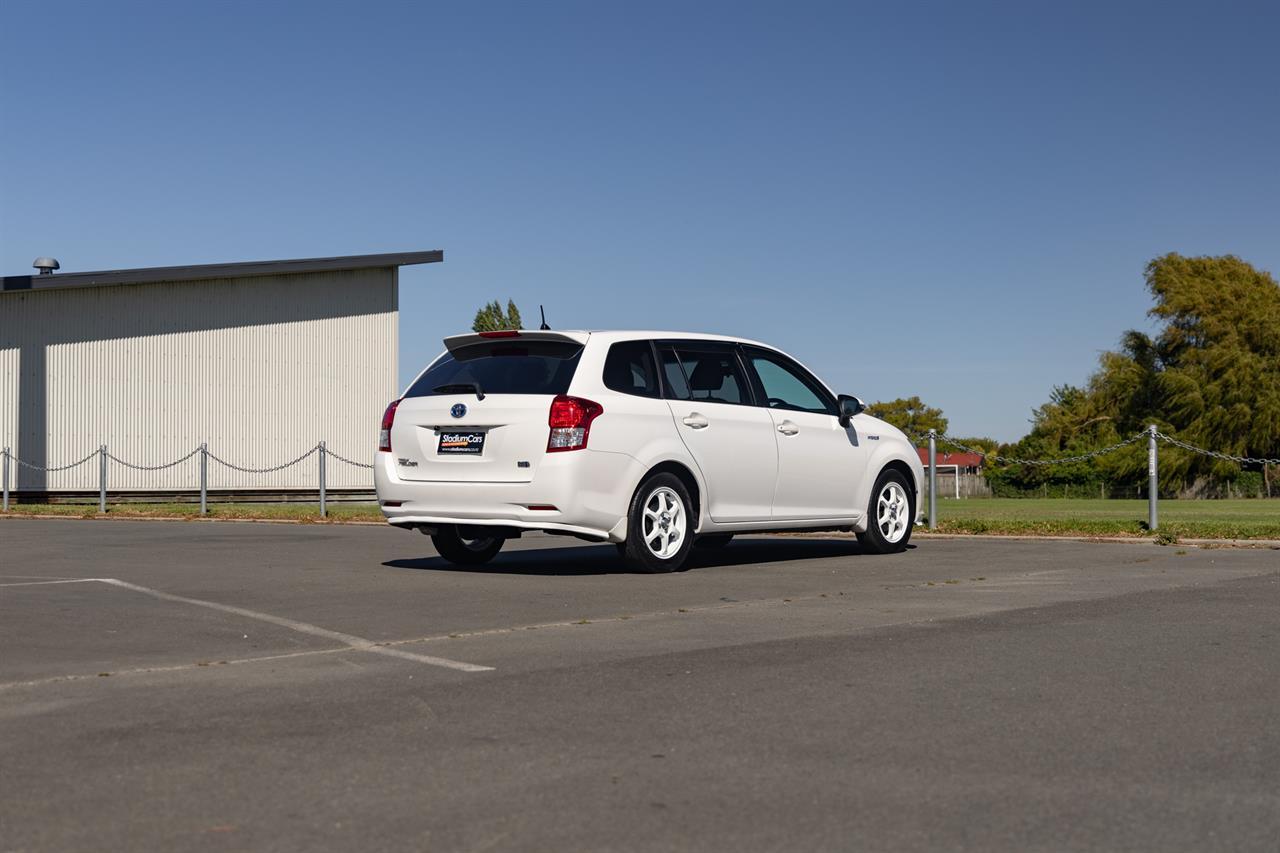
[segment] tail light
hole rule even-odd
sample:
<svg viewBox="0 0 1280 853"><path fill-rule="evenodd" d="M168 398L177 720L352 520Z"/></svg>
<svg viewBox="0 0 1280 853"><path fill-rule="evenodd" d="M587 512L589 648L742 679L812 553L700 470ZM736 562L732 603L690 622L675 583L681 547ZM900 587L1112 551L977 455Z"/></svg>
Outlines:
<svg viewBox="0 0 1280 853"><path fill-rule="evenodd" d="M556 452L582 449L586 448L590 426L593 420L603 412L603 407L598 403L582 398L560 395L553 400L550 408L548 424L551 428L546 452Z"/></svg>
<svg viewBox="0 0 1280 853"><path fill-rule="evenodd" d="M392 450L391 443L391 432L394 422L396 410L401 400L398 399L391 402L386 409L382 418L379 439L378 451L389 452Z"/></svg>

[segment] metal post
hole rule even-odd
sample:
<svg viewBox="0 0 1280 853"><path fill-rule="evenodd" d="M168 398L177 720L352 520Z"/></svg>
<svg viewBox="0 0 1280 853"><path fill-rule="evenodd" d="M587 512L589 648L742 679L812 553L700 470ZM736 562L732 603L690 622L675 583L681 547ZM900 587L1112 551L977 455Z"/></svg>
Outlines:
<svg viewBox="0 0 1280 853"><path fill-rule="evenodd" d="M200 514L203 516L207 514L207 443L202 443L200 447Z"/></svg>
<svg viewBox="0 0 1280 853"><path fill-rule="evenodd" d="M937 529L936 471L936 429L929 429L929 447L928 451L929 467L929 491L928 524L929 530Z"/></svg>
<svg viewBox="0 0 1280 853"><path fill-rule="evenodd" d="M3 510L7 512L9 510L10 496L9 490L10 460L10 447L5 447L3 451Z"/></svg>
<svg viewBox="0 0 1280 853"><path fill-rule="evenodd" d="M1154 531L1158 529L1158 466L1157 429L1156 425L1149 425L1148 432L1149 516L1149 530Z"/></svg>
<svg viewBox="0 0 1280 853"><path fill-rule="evenodd" d="M106 514L107 463L107 447L105 444L100 446L100 475L99 514Z"/></svg>
<svg viewBox="0 0 1280 853"><path fill-rule="evenodd" d="M326 451L325 442L321 441L319 444L319 513L322 518L327 517L326 486Z"/></svg>

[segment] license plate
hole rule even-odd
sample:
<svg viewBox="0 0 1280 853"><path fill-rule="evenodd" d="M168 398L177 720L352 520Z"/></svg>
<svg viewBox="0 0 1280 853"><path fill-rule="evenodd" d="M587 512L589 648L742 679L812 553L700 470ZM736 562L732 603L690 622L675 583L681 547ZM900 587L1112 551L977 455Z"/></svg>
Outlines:
<svg viewBox="0 0 1280 853"><path fill-rule="evenodd" d="M442 432L439 439L438 454L445 455L482 455L485 438L485 432Z"/></svg>

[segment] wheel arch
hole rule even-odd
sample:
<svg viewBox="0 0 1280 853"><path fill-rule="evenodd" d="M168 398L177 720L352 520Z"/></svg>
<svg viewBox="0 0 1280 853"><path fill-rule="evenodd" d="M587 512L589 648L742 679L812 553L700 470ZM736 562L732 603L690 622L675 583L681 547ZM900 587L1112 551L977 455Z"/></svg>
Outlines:
<svg viewBox="0 0 1280 853"><path fill-rule="evenodd" d="M640 477L632 491L633 498L636 491L652 476L659 473L670 473L681 480L689 494L692 504L692 515L698 521L694 533L702 527L702 487L692 469L681 462L674 460L665 460L652 466Z"/></svg>
<svg viewBox="0 0 1280 853"><path fill-rule="evenodd" d="M909 486L911 500L918 517L920 510L920 502L922 491L922 481L913 468L909 459L903 457L902 453L891 447L886 447L881 454L870 460L866 469L866 476L861 480L857 493L857 505L868 513L854 528L859 531L865 530L870 521L870 503L875 483L886 470L894 470L902 474Z"/></svg>
<svg viewBox="0 0 1280 853"><path fill-rule="evenodd" d="M895 470L901 473L906 478L907 484L911 487L917 506L919 499L919 491L914 473L909 465L906 461L895 458L885 462L877 472L873 482L886 470Z"/></svg>

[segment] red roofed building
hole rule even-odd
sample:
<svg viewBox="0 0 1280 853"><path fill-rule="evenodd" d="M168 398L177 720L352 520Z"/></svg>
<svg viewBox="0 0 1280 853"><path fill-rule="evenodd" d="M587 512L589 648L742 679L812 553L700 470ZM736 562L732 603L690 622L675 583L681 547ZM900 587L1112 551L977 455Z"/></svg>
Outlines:
<svg viewBox="0 0 1280 853"><path fill-rule="evenodd" d="M937 466L957 466L960 473L971 474L977 474L981 473L983 458L980 454L968 452L944 453L939 451L936 455ZM929 463L927 448L917 448L921 462L927 470Z"/></svg>

